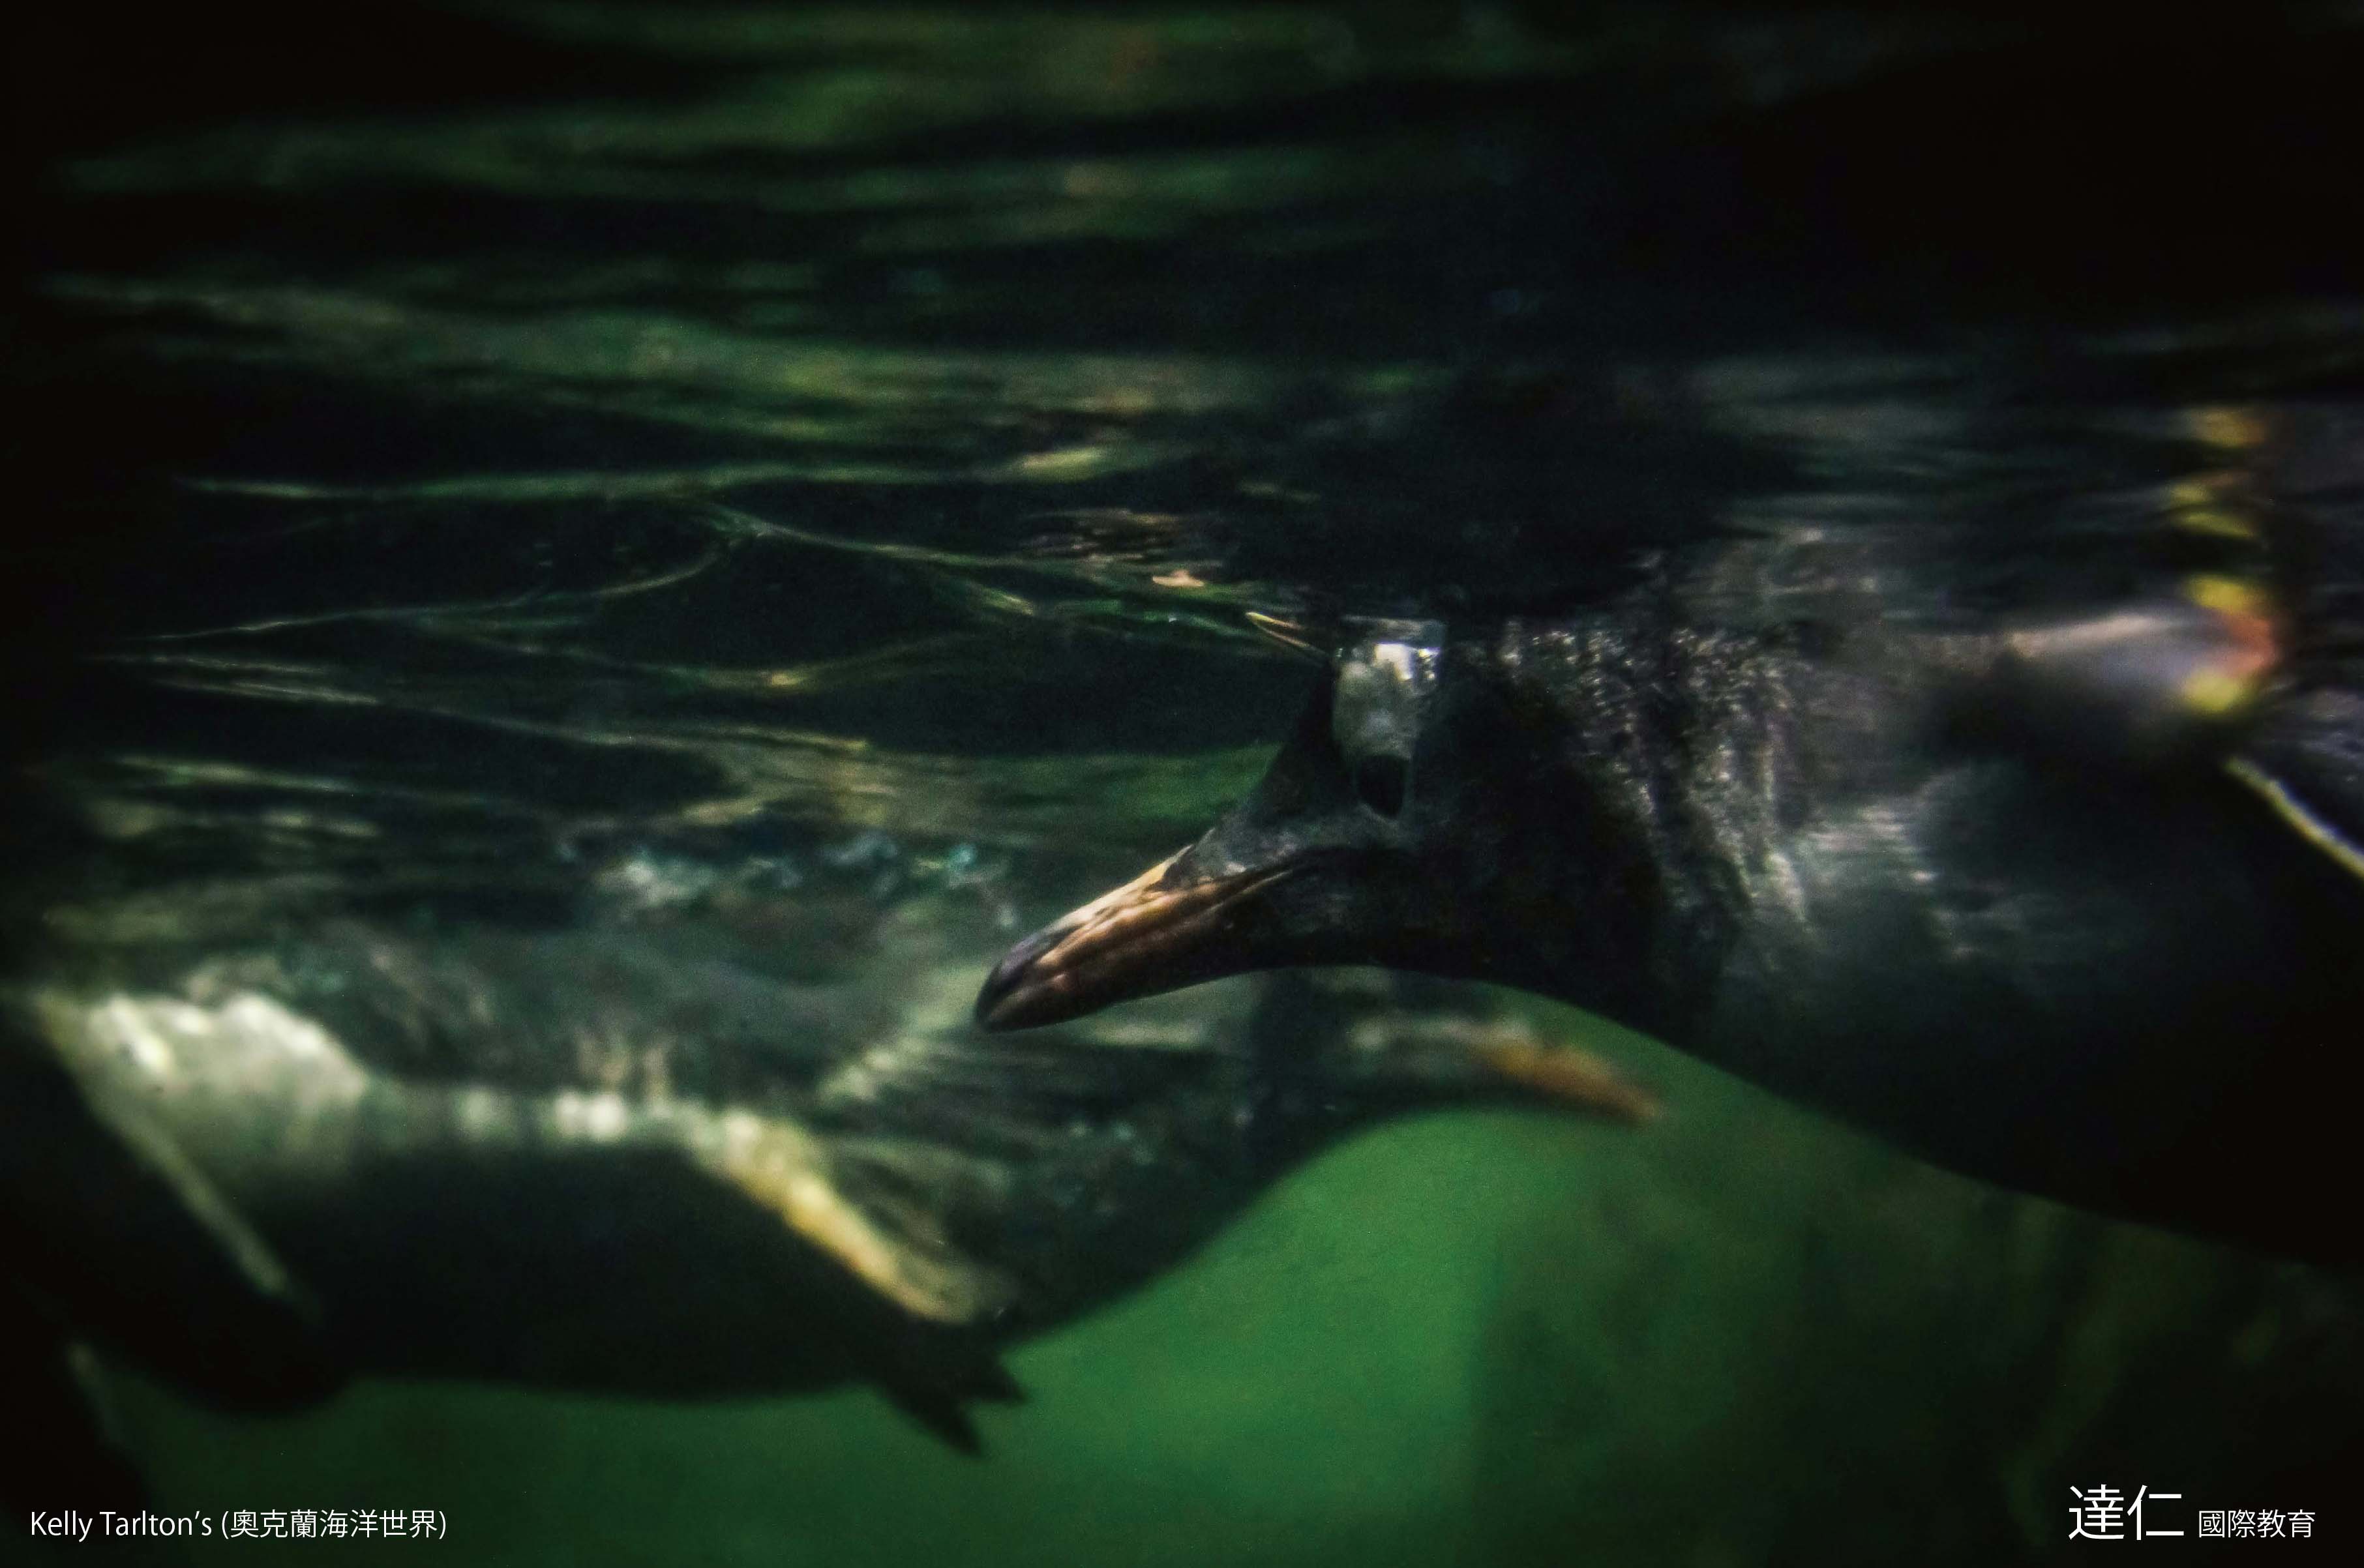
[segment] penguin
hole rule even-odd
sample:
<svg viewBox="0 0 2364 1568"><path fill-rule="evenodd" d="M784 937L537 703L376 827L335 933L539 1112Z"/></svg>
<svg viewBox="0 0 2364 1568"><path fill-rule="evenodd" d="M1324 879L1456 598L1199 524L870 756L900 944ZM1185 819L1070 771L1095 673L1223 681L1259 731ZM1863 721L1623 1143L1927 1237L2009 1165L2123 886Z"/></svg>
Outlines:
<svg viewBox="0 0 2364 1568"><path fill-rule="evenodd" d="M2265 573L2147 578L2108 601L1917 617L1864 586L1894 579L1846 560L1779 577L1786 541L1744 541L1656 569L1571 612L1348 625L1296 729L1248 797L1190 847L1014 946L987 977L976 1007L987 1029L1026 1029L1217 976L1279 965L1367 964L1514 985L1591 1010L1961 1173L2083 1207L2309 1259L2358 1256L2346 1097L2323 1086L2364 1037L2364 684L2336 629L2304 624Z"/></svg>
<svg viewBox="0 0 2364 1568"><path fill-rule="evenodd" d="M138 1472L83 1386L94 1350L143 1367L214 1407L264 1413L316 1404L358 1375L429 1376L680 1400L869 1385L953 1448L979 1451L973 1407L1020 1397L1000 1353L1173 1270L1290 1170L1366 1126L1433 1107L1496 1103L1626 1123L1651 1114L1651 1096L1581 1049L1390 976L1376 986L1281 975L1205 1005L1034 1037L1015 1051L979 1036L965 1018L976 951L937 920L885 920L874 953L830 981L786 977L762 942L712 916L604 929L411 929L353 917L227 949L163 948L0 989L0 1233L12 1242L0 1278L0 1385L76 1440L50 1444L48 1470L0 1467L0 1498L43 1504L41 1490L117 1507L139 1496Z"/></svg>

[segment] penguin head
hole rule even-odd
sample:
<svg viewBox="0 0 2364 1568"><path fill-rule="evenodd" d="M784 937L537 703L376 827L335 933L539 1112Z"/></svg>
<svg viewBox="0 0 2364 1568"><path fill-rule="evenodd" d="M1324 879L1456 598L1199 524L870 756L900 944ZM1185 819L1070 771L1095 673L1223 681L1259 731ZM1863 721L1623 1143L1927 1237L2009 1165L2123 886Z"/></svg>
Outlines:
<svg viewBox="0 0 2364 1568"><path fill-rule="evenodd" d="M1557 918L1521 918L1522 905L1556 906L1567 834L1587 832L1578 812L1556 807L1555 726L1523 708L1532 686L1484 647L1452 648L1433 624L1381 623L1339 660L1304 710L1294 733L1252 794L1192 846L1016 945L989 976L976 1005L979 1022L998 1029L1057 1022L1127 999L1245 971L1299 965L1364 964L1519 984L1568 968Z"/></svg>

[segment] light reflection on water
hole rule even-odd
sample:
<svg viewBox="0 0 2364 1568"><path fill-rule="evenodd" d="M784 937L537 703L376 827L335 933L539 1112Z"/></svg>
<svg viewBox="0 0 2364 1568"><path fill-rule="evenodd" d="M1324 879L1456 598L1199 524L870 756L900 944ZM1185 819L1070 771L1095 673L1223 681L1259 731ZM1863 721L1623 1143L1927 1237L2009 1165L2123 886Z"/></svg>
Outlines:
<svg viewBox="0 0 2364 1568"><path fill-rule="evenodd" d="M1699 591L1737 618L1794 616L1838 579L1932 625L2009 605L2107 597L2185 571L2247 566L2258 530L2293 513L2355 525L2355 306L2306 288L2049 314L1856 278L1626 262L1606 216L1647 147L2012 33L1975 20L1664 19L1642 7L1559 24L1509 11L976 13L551 5L482 8L536 49L607 62L591 88L387 108L319 101L138 135L62 161L37 308L63 421L121 452L64 480L126 504L130 522L18 563L87 609L59 636L9 914L61 969L286 940L353 915L427 940L479 926L725 929L823 979L860 971L870 932L933 920L975 957L1185 841L1252 782L1309 682L1302 652L1262 628L1596 599L1669 559L1723 552ZM371 1385L324 1416L238 1427L135 1390L133 1425L166 1496L331 1490L399 1473L501 1553L642 1551L965 1553L1205 1559L1184 1507L1241 1521L1238 1560L1552 1560L1578 1535L1636 1562L1897 1548L1971 1562L2042 1548L2066 1484L2208 1482L2207 1474L2088 1473L2106 1460L2225 1467L2285 1396L2284 1452L2308 1457L2359 1371L2355 1308L2317 1277L1999 1195L1913 1166L1625 1041L1674 1114L1632 1142L1500 1117L1392 1130L1287 1187L1190 1270L1020 1357L1036 1407L987 1418L995 1466L966 1471L857 1400L699 1414ZM477 1479L481 1453L525 1447L556 1480ZM1896 1465L1885 1513L1834 1479ZM2192 1365L2180 1407L2144 1377ZM615 1519L571 1518L612 1483Z"/></svg>

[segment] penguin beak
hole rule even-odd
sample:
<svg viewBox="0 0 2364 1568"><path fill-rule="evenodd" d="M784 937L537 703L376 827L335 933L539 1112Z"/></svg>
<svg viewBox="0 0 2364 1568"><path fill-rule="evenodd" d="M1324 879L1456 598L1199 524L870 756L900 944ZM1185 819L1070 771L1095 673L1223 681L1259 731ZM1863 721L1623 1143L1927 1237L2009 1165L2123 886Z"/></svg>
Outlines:
<svg viewBox="0 0 2364 1568"><path fill-rule="evenodd" d="M1262 867L1210 878L1174 875L1187 851L1156 864L1135 879L1063 917L1012 948L988 977L977 999L975 1017L983 1028L997 1030L1037 1027L1071 1019L1120 1001L1176 988L1258 966L1236 940L1226 940L1245 904L1297 870L1296 866Z"/></svg>

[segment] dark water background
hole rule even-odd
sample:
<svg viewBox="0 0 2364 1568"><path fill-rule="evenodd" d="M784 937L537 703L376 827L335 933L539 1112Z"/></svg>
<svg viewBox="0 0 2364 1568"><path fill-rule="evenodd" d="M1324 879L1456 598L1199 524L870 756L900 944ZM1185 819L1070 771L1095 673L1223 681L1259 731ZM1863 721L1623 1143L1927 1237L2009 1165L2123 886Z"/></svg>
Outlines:
<svg viewBox="0 0 2364 1568"><path fill-rule="evenodd" d="M9 927L29 952L241 939L353 911L413 922L566 922L590 901L857 883L875 899L952 894L1014 934L1179 845L1255 774L1307 682L1247 613L1455 614L1611 592L1653 553L1823 529L1881 545L1900 617L2086 594L2213 559L2209 518L2358 505L2352 446L2364 339L2349 224L2364 37L2341 8L1599 6L795 8L552 3L41 14L16 50L25 197L6 373L17 406L6 584L13 744L33 784L11 800ZM1476 1113L1391 1129L1290 1182L1188 1270L1014 1359L1032 1403L988 1418L987 1462L946 1455L865 1394L693 1408L374 1382L313 1415L234 1419L121 1373L126 1427L167 1508L404 1505L448 1510L452 1539L409 1550L497 1562L2001 1562L2064 1551L2068 1485L2181 1490L2192 1507L2314 1508L2321 1551L2352 1530L2364 1320L2340 1282L1949 1179L1631 1041L1677 1114L1641 1137Z"/></svg>

